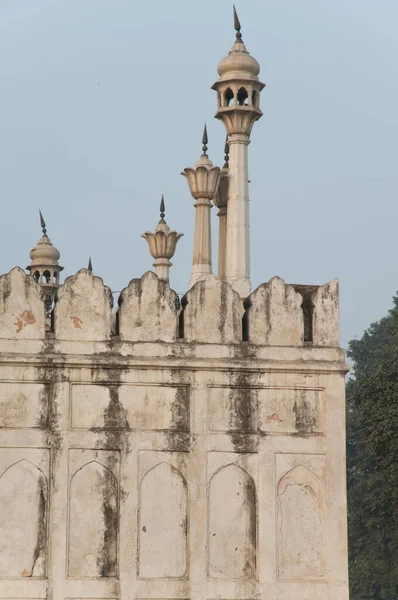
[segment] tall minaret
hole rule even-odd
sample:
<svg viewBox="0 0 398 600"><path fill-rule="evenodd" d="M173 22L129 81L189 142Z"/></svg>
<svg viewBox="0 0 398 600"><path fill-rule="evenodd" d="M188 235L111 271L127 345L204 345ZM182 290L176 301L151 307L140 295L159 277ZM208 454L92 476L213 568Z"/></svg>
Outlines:
<svg viewBox="0 0 398 600"><path fill-rule="evenodd" d="M264 86L259 80L260 65L254 58L250 56L242 40L241 28L237 13L234 6L234 21L236 32L236 40L228 56L222 59L218 66L219 79L211 88L217 91L218 110L215 116L223 122L227 131L229 148L229 167L228 190L225 278L243 298L250 293L250 244L249 221L248 164L248 148L252 126L262 115L259 105L259 95Z"/></svg>

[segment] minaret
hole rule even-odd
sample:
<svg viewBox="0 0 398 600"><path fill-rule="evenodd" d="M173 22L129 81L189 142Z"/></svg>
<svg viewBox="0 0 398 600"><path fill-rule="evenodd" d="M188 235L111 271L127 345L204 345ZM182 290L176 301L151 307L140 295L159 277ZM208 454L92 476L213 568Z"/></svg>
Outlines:
<svg viewBox="0 0 398 600"><path fill-rule="evenodd" d="M196 164L195 168L185 168L182 174L187 179L192 197L196 200L194 205L195 209L195 222L194 245L192 271L190 281L190 288L204 275L212 273L211 221L210 216L211 202L216 196L221 175L219 167L215 167L208 157L207 150L208 139L206 126L205 124L202 140L203 147L202 148L203 153Z"/></svg>
<svg viewBox="0 0 398 600"><path fill-rule="evenodd" d="M37 245L30 252L31 263L27 268L34 280L42 286L45 296L45 305L48 312L50 310L57 290L59 286L59 273L65 268L60 266L58 262L60 257L60 253L52 244L47 234L46 224L42 215L41 211L39 211L41 225L43 234Z"/></svg>
<svg viewBox="0 0 398 600"><path fill-rule="evenodd" d="M151 256L155 259L154 265L158 278L167 281L169 280L169 269L172 265L170 259L174 256L177 244L183 234L170 229L165 220L165 208L164 197L162 194L160 206L160 220L154 232L146 231L141 237L147 240Z"/></svg>
<svg viewBox="0 0 398 600"><path fill-rule="evenodd" d="M215 116L224 123L228 135L229 153L229 168L225 278L243 298L250 293L250 243L249 220L248 163L248 148L252 126L262 115L259 105L260 92L265 87L258 77L260 70L259 64L248 52L242 40L241 26L234 6L234 23L236 31L236 40L228 56L222 59L218 66L219 79L211 88L217 91L218 110Z"/></svg>

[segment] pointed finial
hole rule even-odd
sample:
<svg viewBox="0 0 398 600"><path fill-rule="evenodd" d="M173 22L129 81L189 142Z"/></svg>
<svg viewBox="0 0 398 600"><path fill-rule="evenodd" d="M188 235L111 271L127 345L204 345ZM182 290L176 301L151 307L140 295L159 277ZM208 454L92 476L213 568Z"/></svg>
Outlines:
<svg viewBox="0 0 398 600"><path fill-rule="evenodd" d="M165 209L164 195L162 194L161 198L160 209L160 215L161 219L160 222L164 223Z"/></svg>
<svg viewBox="0 0 398 600"><path fill-rule="evenodd" d="M202 148L204 155L208 156L207 155L207 148L208 140L207 127L205 123L202 139L202 142L203 146Z"/></svg>
<svg viewBox="0 0 398 600"><path fill-rule="evenodd" d="M39 208L40 222L42 229L43 234L46 235L47 230L46 229L46 224L44 220L43 216L40 209Z"/></svg>
<svg viewBox="0 0 398 600"><path fill-rule="evenodd" d="M242 36L241 31L240 33L241 27L241 26L238 15L236 10L235 5L233 5L234 21L234 27L237 33L236 34L236 38L237 40L241 40Z"/></svg>
<svg viewBox="0 0 398 600"><path fill-rule="evenodd" d="M225 155L224 157L225 163L223 168L228 169L229 167L229 147L228 140L228 136L227 134L226 138L224 150Z"/></svg>
<svg viewBox="0 0 398 600"><path fill-rule="evenodd" d="M93 270L91 256L89 258L87 270L90 272L94 271Z"/></svg>

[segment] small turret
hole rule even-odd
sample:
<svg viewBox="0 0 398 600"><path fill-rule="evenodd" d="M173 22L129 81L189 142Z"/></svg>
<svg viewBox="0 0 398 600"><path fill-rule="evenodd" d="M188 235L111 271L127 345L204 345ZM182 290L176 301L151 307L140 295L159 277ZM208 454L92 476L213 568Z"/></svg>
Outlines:
<svg viewBox="0 0 398 600"><path fill-rule="evenodd" d="M249 54L242 39L240 22L234 5L234 25L236 32L236 39L228 55L219 62L217 70L220 77L212 87L217 92L218 102L218 110L215 116L223 122L229 136L236 134L243 134L249 137L253 125L263 114L259 107L260 93L265 86L259 79L260 66L257 60Z"/></svg>
<svg viewBox="0 0 398 600"><path fill-rule="evenodd" d="M40 221L43 235L36 246L30 252L31 263L27 268L34 280L42 286L45 296L45 301L46 309L49 311L54 300L55 294L59 286L59 275L63 268L59 263L60 253L53 245L47 234L46 224L41 211L39 211Z"/></svg>

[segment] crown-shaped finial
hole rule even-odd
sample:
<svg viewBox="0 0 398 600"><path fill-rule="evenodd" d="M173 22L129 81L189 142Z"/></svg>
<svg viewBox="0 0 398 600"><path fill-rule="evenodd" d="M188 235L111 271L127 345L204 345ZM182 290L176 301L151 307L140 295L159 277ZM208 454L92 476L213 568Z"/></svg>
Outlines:
<svg viewBox="0 0 398 600"><path fill-rule="evenodd" d="M205 123L202 139L202 144L203 144L202 148L203 154L207 156L207 152L208 146L207 147L208 141L207 127Z"/></svg>
<svg viewBox="0 0 398 600"><path fill-rule="evenodd" d="M236 31L236 38L237 40L241 40L242 38L241 30L241 26L239 18L236 10L235 5L233 5L234 23L234 27Z"/></svg>
<svg viewBox="0 0 398 600"><path fill-rule="evenodd" d="M40 222L42 229L43 236L44 235L46 235L47 231L46 227L46 223L45 222L42 214L40 209L39 208Z"/></svg>

